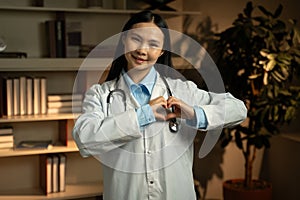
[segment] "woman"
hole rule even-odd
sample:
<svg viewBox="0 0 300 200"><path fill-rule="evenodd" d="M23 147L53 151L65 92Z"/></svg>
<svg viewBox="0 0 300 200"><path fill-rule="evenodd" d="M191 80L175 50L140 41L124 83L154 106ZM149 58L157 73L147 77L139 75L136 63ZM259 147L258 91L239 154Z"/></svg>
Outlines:
<svg viewBox="0 0 300 200"><path fill-rule="evenodd" d="M77 119L73 132L73 136L83 157L92 155L99 159L103 164L104 199L114 200L126 199L130 200L153 199L169 200L196 199L193 182L192 166L193 162L193 140L198 129L205 130L221 129L220 127L240 124L246 117L246 109L243 103L229 94L217 94L198 89L196 85L190 81L184 81L167 77L165 72L172 68L170 48L170 38L167 25L160 16L149 11L143 11L132 16L125 25L120 39L116 56L105 83L93 85L87 92L83 104L83 114Z"/></svg>

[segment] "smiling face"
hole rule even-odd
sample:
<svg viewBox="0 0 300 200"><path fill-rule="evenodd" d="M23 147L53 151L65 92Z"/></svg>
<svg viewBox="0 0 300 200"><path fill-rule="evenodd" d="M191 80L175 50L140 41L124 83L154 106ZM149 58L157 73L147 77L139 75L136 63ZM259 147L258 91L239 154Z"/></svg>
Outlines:
<svg viewBox="0 0 300 200"><path fill-rule="evenodd" d="M155 24L151 22L145 23L138 23L133 25L132 29L129 30L126 35L123 39L123 43L125 47L125 57L128 63L128 71L134 69L140 71L149 71L150 67L154 65L159 57L163 54L163 47L164 35L162 31Z"/></svg>

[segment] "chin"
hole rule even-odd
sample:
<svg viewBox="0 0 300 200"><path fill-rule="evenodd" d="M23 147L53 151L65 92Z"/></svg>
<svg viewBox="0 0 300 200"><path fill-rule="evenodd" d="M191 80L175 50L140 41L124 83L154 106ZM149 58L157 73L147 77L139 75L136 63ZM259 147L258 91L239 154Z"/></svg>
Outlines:
<svg viewBox="0 0 300 200"><path fill-rule="evenodd" d="M131 65L130 69L133 69L139 71L143 70L147 70L151 68L154 64L146 63L148 64L135 64Z"/></svg>

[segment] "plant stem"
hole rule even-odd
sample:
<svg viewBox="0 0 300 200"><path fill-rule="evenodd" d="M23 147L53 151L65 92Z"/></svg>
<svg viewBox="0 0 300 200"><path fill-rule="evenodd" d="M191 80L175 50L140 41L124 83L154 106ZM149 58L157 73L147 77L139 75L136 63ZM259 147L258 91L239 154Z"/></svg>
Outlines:
<svg viewBox="0 0 300 200"><path fill-rule="evenodd" d="M252 177L253 165L256 155L256 147L252 145L249 144L249 142L247 142L246 147L246 151L244 152L245 162L245 175L244 186L247 188L251 188L252 184Z"/></svg>

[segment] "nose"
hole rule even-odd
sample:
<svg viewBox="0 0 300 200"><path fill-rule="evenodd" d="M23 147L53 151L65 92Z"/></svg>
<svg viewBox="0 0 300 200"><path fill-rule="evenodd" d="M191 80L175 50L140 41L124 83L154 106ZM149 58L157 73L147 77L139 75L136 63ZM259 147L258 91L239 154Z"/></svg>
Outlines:
<svg viewBox="0 0 300 200"><path fill-rule="evenodd" d="M140 47L136 49L136 52L140 55L146 55L149 48L142 46L140 46Z"/></svg>

